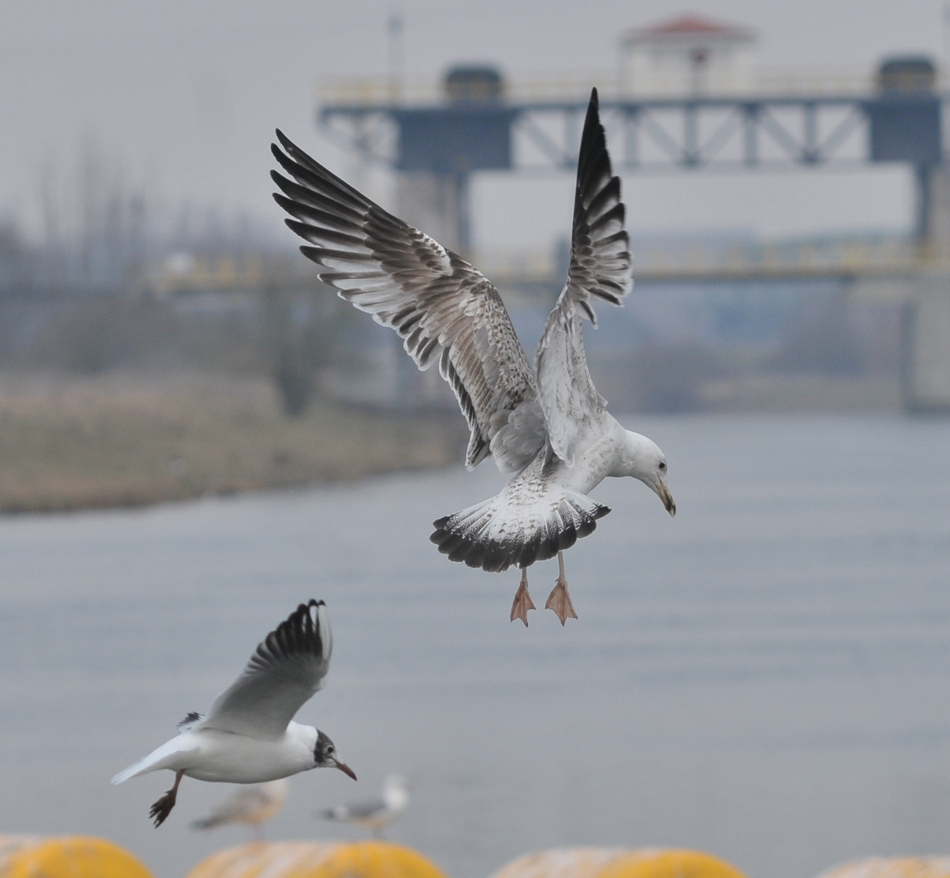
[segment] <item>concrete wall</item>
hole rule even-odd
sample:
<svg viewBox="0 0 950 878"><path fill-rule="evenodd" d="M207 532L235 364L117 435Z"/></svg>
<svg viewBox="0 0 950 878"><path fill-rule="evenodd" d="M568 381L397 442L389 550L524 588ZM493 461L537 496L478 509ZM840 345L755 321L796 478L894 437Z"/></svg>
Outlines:
<svg viewBox="0 0 950 878"><path fill-rule="evenodd" d="M457 252L462 248L459 238L460 226L460 211L464 208L460 203L460 189L454 177L421 172L400 172L397 177L396 212L400 218L429 235L445 247Z"/></svg>
<svg viewBox="0 0 950 878"><path fill-rule="evenodd" d="M907 307L904 330L903 347L903 392L905 409L920 412L950 412L950 275L920 278L915 298Z"/></svg>

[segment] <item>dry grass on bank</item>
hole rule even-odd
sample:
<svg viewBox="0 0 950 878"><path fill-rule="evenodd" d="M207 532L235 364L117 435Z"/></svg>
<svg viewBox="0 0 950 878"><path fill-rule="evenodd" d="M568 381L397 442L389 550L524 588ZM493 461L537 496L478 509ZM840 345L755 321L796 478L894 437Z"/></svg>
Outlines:
<svg viewBox="0 0 950 878"><path fill-rule="evenodd" d="M126 377L94 380L0 380L0 512L31 512L138 505L217 494L355 478L373 473L444 465L459 459L458 435L449 425L350 410L327 403L316 403L304 417L290 421L280 413L275 395L266 383L201 379L145 380Z"/></svg>

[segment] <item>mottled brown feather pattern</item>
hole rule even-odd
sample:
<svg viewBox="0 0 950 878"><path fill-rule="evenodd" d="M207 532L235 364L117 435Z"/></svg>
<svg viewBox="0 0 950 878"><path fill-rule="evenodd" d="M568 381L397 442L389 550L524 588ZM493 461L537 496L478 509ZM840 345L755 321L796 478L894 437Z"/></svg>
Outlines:
<svg viewBox="0 0 950 878"><path fill-rule="evenodd" d="M396 330L416 364L424 370L438 360L441 373L453 390L472 434L465 462L471 468L488 455L491 439L505 423L496 416L536 397L535 376L496 288L474 267L424 234L383 210L319 164L278 132L281 148L273 147L274 156L293 180L275 172L271 175L281 190L274 198L294 219L287 220L288 227L309 243L300 250L323 269L318 275L355 306L372 314L377 322Z"/></svg>

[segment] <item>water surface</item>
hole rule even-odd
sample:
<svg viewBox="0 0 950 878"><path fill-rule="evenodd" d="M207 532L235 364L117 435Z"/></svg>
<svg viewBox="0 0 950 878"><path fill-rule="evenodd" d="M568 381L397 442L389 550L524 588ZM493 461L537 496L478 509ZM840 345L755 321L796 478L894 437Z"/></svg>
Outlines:
<svg viewBox="0 0 950 878"><path fill-rule="evenodd" d="M270 838L359 838L362 833L313 820L313 810L375 793L386 774L399 771L412 780L412 806L389 836L428 855L453 878L484 878L517 854L557 845L682 846L722 855L754 878L805 878L853 856L950 853L950 422L885 418L693 418L638 420L637 425L666 450L678 515L671 521L656 497L639 483L610 481L594 493L614 511L566 557L578 619L562 629L551 612L533 612L529 630L507 621L518 574L490 575L447 562L427 541L432 519L489 496L502 482L490 465L286 493L208 500L146 510L0 519L0 832L101 834L132 850L162 878L176 878L215 849L245 840L240 828L199 835L187 826L228 788L184 780L176 809L161 830L151 828L146 811L173 779L168 771L110 787L111 775L165 740L188 710L203 710L241 668L260 637L311 595L328 601L336 635L330 681L298 717L327 731L361 779L357 785L338 772L315 771L294 778L286 809L269 827ZM530 570L534 600L540 607L557 574L553 560Z"/></svg>

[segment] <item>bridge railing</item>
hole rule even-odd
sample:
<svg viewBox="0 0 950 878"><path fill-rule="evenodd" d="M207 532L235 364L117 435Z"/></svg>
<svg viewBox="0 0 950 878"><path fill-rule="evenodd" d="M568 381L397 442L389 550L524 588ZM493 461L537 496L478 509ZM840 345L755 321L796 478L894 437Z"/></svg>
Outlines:
<svg viewBox="0 0 950 878"><path fill-rule="evenodd" d="M319 106L393 106L438 104L444 100L443 78L439 75L414 75L397 78L382 75L324 78L317 83L316 98ZM875 73L869 69L831 68L762 68L749 77L724 85L725 93L752 97L796 95L860 95L873 93L875 89ZM505 78L504 97L511 102L584 102L589 95L591 86L597 85L603 100L615 100L635 96L639 98L655 96L620 80L616 72L592 70L567 73L518 73ZM686 95L681 77L671 77L667 83L652 73L650 83L657 96ZM937 87L944 89L950 86L950 79L942 73Z"/></svg>
<svg viewBox="0 0 950 878"><path fill-rule="evenodd" d="M742 280L775 279L907 277L920 272L942 270L950 274L950 254L941 248L925 246L907 238L884 237L783 242L706 242L633 243L633 278L641 282ZM318 287L315 268L297 254L220 253L171 257L148 274L147 284L158 296L183 295L203 292L262 291L270 287ZM506 252L490 251L473 255L472 262L500 288L533 285L556 287L563 282L566 266L551 249Z"/></svg>
<svg viewBox="0 0 950 878"><path fill-rule="evenodd" d="M741 242L727 245L695 243L634 245L633 277L645 282L677 280L690 281L840 277L904 277L926 270L942 268L950 271L950 256L938 248L930 248L904 238L886 238L770 243ZM475 257L479 269L500 286L530 283L561 283L564 267L550 252L521 252L509 254L494 252Z"/></svg>

